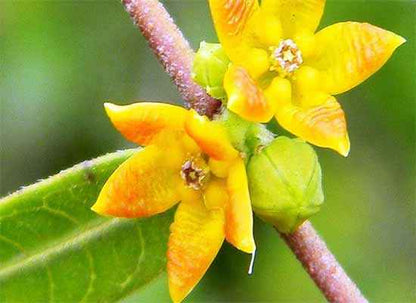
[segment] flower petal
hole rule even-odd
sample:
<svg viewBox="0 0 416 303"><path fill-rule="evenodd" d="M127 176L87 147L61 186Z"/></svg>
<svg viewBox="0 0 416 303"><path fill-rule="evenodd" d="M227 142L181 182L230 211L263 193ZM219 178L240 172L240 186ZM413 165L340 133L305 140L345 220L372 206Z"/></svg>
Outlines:
<svg viewBox="0 0 416 303"><path fill-rule="evenodd" d="M210 158L208 163L211 173L213 173L216 177L221 178L226 178L228 175L230 166L232 163L232 161L219 161L212 158Z"/></svg>
<svg viewBox="0 0 416 303"><path fill-rule="evenodd" d="M208 118L204 116L200 116L195 110L191 110L185 124L185 129L188 135L194 140L204 153L205 153L216 160L225 161L233 159L237 157L238 153L231 144L225 129L220 125L214 122L208 120Z"/></svg>
<svg viewBox="0 0 416 303"><path fill-rule="evenodd" d="M256 248L253 235L253 216L249 192L246 172L244 163L242 159L239 157L231 167L227 181L227 188L229 196L229 203L226 209L226 237L227 241L239 249L247 253L253 253Z"/></svg>
<svg viewBox="0 0 416 303"><path fill-rule="evenodd" d="M285 38L294 38L295 35L301 33L314 33L320 22L325 6L325 0L263 0L261 6L264 11L275 14L281 22L283 33Z"/></svg>
<svg viewBox="0 0 416 303"><path fill-rule="evenodd" d="M225 181L225 179L223 179L212 177L209 182L204 191L203 197L206 208L210 210L217 208L225 209L227 205L229 198Z"/></svg>
<svg viewBox="0 0 416 303"><path fill-rule="evenodd" d="M224 87L227 93L228 99L227 108L247 120L257 122L268 122L272 118L275 111L274 103L268 101L263 92L257 85L244 68L233 65L231 65L227 71L224 78Z"/></svg>
<svg viewBox="0 0 416 303"><path fill-rule="evenodd" d="M209 0L210 9L216 31L219 39L225 51L232 61L239 61L240 57L245 57L247 51L250 47L247 42L247 36L246 34L249 22L252 17L254 12L259 8L258 0Z"/></svg>
<svg viewBox="0 0 416 303"><path fill-rule="evenodd" d="M342 22L327 27L317 33L315 38L316 44L316 55L310 59L309 64L316 68L325 72L326 76L325 82L326 90L329 94L338 94L347 91L361 83L382 67L390 57L396 48L405 42L405 39L391 32L366 23L348 22Z"/></svg>
<svg viewBox="0 0 416 303"><path fill-rule="evenodd" d="M179 201L180 197L178 189L183 184L179 174L181 162L181 156L178 151L171 149L168 153L160 150L155 146L149 146L135 154L121 165L117 169L109 178L102 189L97 200L92 209L99 214L120 217L146 217L163 212L171 207Z"/></svg>
<svg viewBox="0 0 416 303"><path fill-rule="evenodd" d="M157 134L166 129L173 130L179 130L183 128L187 110L179 106L161 103L142 102L144 103L137 103L125 106L120 106L109 103L105 103L105 107L107 114L116 128L129 140L140 145L148 145Z"/></svg>
<svg viewBox="0 0 416 303"><path fill-rule="evenodd" d="M170 295L174 302L180 302L185 298L201 279L214 259L222 245L224 238L224 213L222 209L207 210L201 198L200 200L185 201L180 204L176 212L174 222L171 226L171 233L168 244L167 265Z"/></svg>
<svg viewBox="0 0 416 303"><path fill-rule="evenodd" d="M322 100L319 105L312 107L304 108L290 104L279 108L276 114L276 118L281 126L306 141L318 146L334 149L342 155L347 156L350 148L350 144L347 132L346 123L344 113L339 104L334 97L326 95L321 95ZM313 99L317 96L311 96Z"/></svg>

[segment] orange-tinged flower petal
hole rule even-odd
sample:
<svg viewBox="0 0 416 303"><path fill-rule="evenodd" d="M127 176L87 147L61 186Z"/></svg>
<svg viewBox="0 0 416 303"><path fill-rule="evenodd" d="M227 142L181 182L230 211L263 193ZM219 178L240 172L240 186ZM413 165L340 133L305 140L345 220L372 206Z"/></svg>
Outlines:
<svg viewBox="0 0 416 303"><path fill-rule="evenodd" d="M239 157L231 167L227 181L227 188L229 196L229 203L226 209L226 237L227 241L242 251L249 253L253 253L255 250L255 244L253 234L253 217L247 179L245 167L243 160Z"/></svg>
<svg viewBox="0 0 416 303"><path fill-rule="evenodd" d="M201 199L197 200L185 201L180 204L176 212L174 222L171 227L171 233L168 244L167 265L170 295L174 302L179 302L183 300L201 279L216 256L224 240L224 224L225 220L223 210L218 208L208 211Z"/></svg>
<svg viewBox="0 0 416 303"><path fill-rule="evenodd" d="M224 78L224 88L227 93L228 99L227 108L247 120L257 122L267 122L272 118L275 111L275 107L273 102L269 102L261 89L244 68L233 65L231 65L227 71Z"/></svg>
<svg viewBox="0 0 416 303"><path fill-rule="evenodd" d="M334 97L326 95L319 95L323 98L322 102L314 102L321 104L313 107L305 108L290 104L279 108L276 113L276 118L280 125L297 136L317 146L330 148L336 150L343 156L347 156L350 148L350 144L347 132L346 123L344 113L339 104Z"/></svg>
<svg viewBox="0 0 416 303"><path fill-rule="evenodd" d="M274 13L281 22L284 36L284 38L293 38L298 33L304 32L313 33L319 25L325 6L325 0L263 0L261 5L263 10L269 13Z"/></svg>
<svg viewBox="0 0 416 303"><path fill-rule="evenodd" d="M254 13L259 8L258 0L209 0L210 9L215 28L219 39L225 51L232 61L241 61L241 58L245 57L248 51L251 47L248 42L247 31L250 19L252 18Z"/></svg>
<svg viewBox="0 0 416 303"><path fill-rule="evenodd" d="M205 189L203 196L205 205L209 210L219 208L225 209L229 198L227 191L226 183L224 179L221 179L213 177L209 182L209 183Z"/></svg>
<svg viewBox="0 0 416 303"><path fill-rule="evenodd" d="M156 103L144 102L142 103L137 103L125 106L120 106L109 103L105 103L105 107L107 114L116 128L129 140L140 145L148 145L157 134L166 129L173 130L179 130L183 128L187 110L179 106L161 103Z"/></svg>
<svg viewBox="0 0 416 303"><path fill-rule="evenodd" d="M316 34L316 56L311 58L309 64L325 72L326 76L326 92L333 94L338 94L349 90L364 81L383 66L390 57L396 48L405 42L405 39L391 32L366 23L348 22L341 22L325 28Z"/></svg>
<svg viewBox="0 0 416 303"><path fill-rule="evenodd" d="M201 195L201 191L200 190L196 190L188 186L183 186L178 189L179 193L180 191L181 201L194 201L199 200Z"/></svg>
<svg viewBox="0 0 416 303"><path fill-rule="evenodd" d="M214 122L209 121L207 117L201 116L195 111L191 109L185 124L185 129L188 135L196 142L203 152L216 160L226 161L237 157L238 153L231 144L224 128L220 125Z"/></svg>
<svg viewBox="0 0 416 303"><path fill-rule="evenodd" d="M172 148L169 152L160 150L155 146L149 146L135 154L121 165L117 169L111 176L103 187L97 201L91 209L100 214L121 217L146 217L163 212L171 207L180 200L178 188L182 186L183 182L179 174L181 162L180 163L181 155L175 155L180 152Z"/></svg>
<svg viewBox="0 0 416 303"><path fill-rule="evenodd" d="M229 161L221 161L215 160L212 158L210 158L208 164L211 172L217 177L221 178L225 178L228 176L230 165L233 163Z"/></svg>

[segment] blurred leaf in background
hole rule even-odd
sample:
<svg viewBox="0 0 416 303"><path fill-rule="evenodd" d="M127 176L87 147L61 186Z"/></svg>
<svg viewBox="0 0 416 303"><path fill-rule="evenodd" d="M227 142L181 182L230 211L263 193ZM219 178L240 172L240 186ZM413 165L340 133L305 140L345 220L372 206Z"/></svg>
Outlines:
<svg viewBox="0 0 416 303"><path fill-rule="evenodd" d="M2 196L86 159L129 146L111 126L104 113L103 104L106 100L127 104L137 100L181 102L177 91L148 48L144 39L134 26L118 1L30 1L16 2L7 0L0 2L1 191ZM322 210L312 221L341 263L371 301L411 302L415 300L416 265L414 260L415 244L416 135L415 128L416 72L416 3L412 1L334 1L328 0L321 28L337 22L350 20L370 23L400 34L408 40L379 72L357 88L338 97L347 114L352 148L350 156L345 159L330 151L317 149L323 172L326 202ZM226 244L203 281L191 295L189 301L322 301L322 297L293 255L270 227L257 220L255 225L258 254L254 275L247 276L248 257ZM195 49L200 41L217 42L206 1L173 1L163 1ZM161 302L169 300L165 276L142 291L126 298L127 303L138 298ZM282 129L272 124L281 134Z"/></svg>

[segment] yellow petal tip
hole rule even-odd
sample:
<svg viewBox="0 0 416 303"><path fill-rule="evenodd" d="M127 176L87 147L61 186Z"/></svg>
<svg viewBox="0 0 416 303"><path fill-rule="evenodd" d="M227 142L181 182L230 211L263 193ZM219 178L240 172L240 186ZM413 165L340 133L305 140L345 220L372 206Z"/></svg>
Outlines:
<svg viewBox="0 0 416 303"><path fill-rule="evenodd" d="M185 294L180 290L170 284L169 285L169 290L170 296L172 300L174 303L178 303L182 302L187 295L188 294Z"/></svg>
<svg viewBox="0 0 416 303"><path fill-rule="evenodd" d="M407 42L406 38L405 38L401 36L397 35L397 45L398 47Z"/></svg>
<svg viewBox="0 0 416 303"><path fill-rule="evenodd" d="M393 52L395 50L402 45L407 42L406 38L403 37L394 33L392 33L392 35L390 37L390 44Z"/></svg>
<svg viewBox="0 0 416 303"><path fill-rule="evenodd" d="M249 239L246 239L242 240L238 248L240 250L244 252L249 254L253 254L256 250L256 246L254 242L253 238Z"/></svg>
<svg viewBox="0 0 416 303"><path fill-rule="evenodd" d="M108 116L110 116L111 113L117 111L117 110L120 106L114 104L109 102L105 102L104 105L105 110Z"/></svg>
<svg viewBox="0 0 416 303"><path fill-rule="evenodd" d="M340 152L341 155L345 157L348 157L350 151L348 150Z"/></svg>
<svg viewBox="0 0 416 303"><path fill-rule="evenodd" d="M102 204L97 201L90 209L96 213L100 215L105 215L105 210Z"/></svg>
<svg viewBox="0 0 416 303"><path fill-rule="evenodd" d="M338 142L338 146L336 147L336 151L343 156L346 157L349 155L350 149L350 141L348 137L348 135L345 139Z"/></svg>

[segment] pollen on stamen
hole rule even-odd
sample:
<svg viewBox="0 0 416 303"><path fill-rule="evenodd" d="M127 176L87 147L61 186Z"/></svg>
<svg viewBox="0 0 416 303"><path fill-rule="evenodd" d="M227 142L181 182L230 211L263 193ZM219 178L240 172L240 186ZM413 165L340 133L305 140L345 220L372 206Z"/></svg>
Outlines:
<svg viewBox="0 0 416 303"><path fill-rule="evenodd" d="M276 71L282 74L282 76L286 76L291 74L298 69L303 62L302 54L300 50L294 41L290 39L286 39L281 41L278 47L271 47L271 59L272 63L270 68L272 71Z"/></svg>
<svg viewBox="0 0 416 303"><path fill-rule="evenodd" d="M180 174L186 185L191 188L195 190L200 190L206 182L207 177L209 172L205 169L203 167L199 167L194 160L191 159L184 162L184 164L182 165Z"/></svg>

